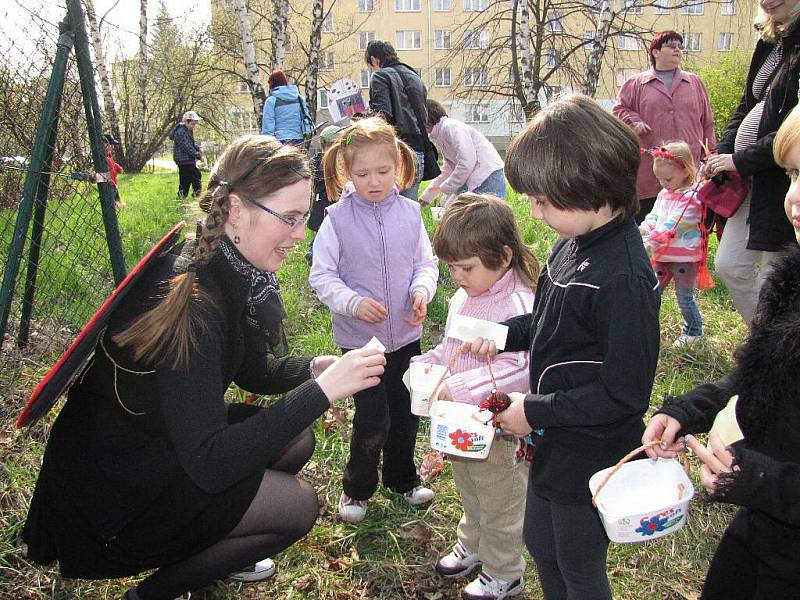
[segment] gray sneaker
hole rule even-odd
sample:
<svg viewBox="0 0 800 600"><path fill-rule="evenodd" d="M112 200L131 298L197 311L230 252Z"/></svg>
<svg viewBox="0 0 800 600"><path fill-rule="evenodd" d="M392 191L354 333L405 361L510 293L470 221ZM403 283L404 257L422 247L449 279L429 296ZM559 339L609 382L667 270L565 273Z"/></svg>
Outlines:
<svg viewBox="0 0 800 600"><path fill-rule="evenodd" d="M276 570L275 563L268 558L247 567L241 571L229 574L227 579L244 582L254 582L266 579L274 575Z"/></svg>

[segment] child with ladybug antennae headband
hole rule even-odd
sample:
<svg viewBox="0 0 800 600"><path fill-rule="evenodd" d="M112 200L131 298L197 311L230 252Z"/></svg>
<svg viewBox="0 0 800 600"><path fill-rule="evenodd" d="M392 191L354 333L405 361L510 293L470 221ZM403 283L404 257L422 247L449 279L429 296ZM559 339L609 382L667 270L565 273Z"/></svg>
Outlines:
<svg viewBox="0 0 800 600"><path fill-rule="evenodd" d="M697 172L690 146L684 142L672 142L660 147L645 151L653 157L653 172L663 189L659 193L652 209L639 228L658 279L660 292L674 279L677 303L684 320L681 335L673 344L678 347L696 342L703 334L702 317L694 296L699 273L705 266L707 244L701 227L703 212L695 184Z"/></svg>

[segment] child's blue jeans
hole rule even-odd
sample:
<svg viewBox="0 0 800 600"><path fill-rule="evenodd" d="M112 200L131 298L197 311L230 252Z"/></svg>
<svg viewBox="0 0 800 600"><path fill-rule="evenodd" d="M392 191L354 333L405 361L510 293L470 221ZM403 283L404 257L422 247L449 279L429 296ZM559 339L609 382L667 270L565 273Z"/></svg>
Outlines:
<svg viewBox="0 0 800 600"><path fill-rule="evenodd" d="M694 297L696 278L700 263L656 262L654 269L659 281L659 290L662 294L664 289L674 278L677 304L684 320L682 333L691 336L703 336L702 317Z"/></svg>

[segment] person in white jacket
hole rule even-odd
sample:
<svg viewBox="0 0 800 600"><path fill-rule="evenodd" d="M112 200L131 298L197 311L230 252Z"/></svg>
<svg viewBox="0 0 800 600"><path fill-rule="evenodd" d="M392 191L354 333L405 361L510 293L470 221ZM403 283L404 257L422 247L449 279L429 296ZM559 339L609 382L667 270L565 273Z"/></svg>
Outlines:
<svg viewBox="0 0 800 600"><path fill-rule="evenodd" d="M428 98L426 104L428 116L427 123L430 138L436 144L444 158L444 163L439 176L432 180L419 199L421 204L429 204L440 195L445 194L441 204L445 206L458 194L468 191L478 193L487 193L505 199L506 182L503 170L504 163L494 146L476 129L458 120L448 116L446 108L440 103Z"/></svg>

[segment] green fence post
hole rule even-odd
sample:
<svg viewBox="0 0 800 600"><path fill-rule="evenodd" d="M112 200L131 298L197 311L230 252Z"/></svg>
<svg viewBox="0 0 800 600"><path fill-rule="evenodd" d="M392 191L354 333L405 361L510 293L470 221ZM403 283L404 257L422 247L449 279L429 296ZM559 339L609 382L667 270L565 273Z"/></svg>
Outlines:
<svg viewBox="0 0 800 600"><path fill-rule="evenodd" d="M9 247L8 259L0 288L0 347L1 349L10 313L13 293L15 287L31 217L34 196L38 189L44 165L51 125L57 114L56 110L62 93L68 56L74 41L74 35L62 23L62 32L58 39L56 55L46 95L36 133L29 166L18 211L14 232Z"/></svg>
<svg viewBox="0 0 800 600"><path fill-rule="evenodd" d="M67 15L75 35L75 48L84 107L86 117L94 167L97 172L104 172L108 170L102 138L102 126L99 105L96 92L93 66L91 60L83 10L79 0L67 0ZM120 283L126 275L126 268L114 201L114 192L112 183L100 182L98 185L100 201L113 274L116 284Z"/></svg>
<svg viewBox="0 0 800 600"><path fill-rule="evenodd" d="M21 308L20 324L17 336L17 346L21 348L27 345L29 337L30 326L33 310L42 239L44 230L53 154L56 141L60 114L61 98L59 94L59 100L54 108L54 116L50 124L42 171L34 200L34 206L33 219L28 256L28 266Z"/></svg>

